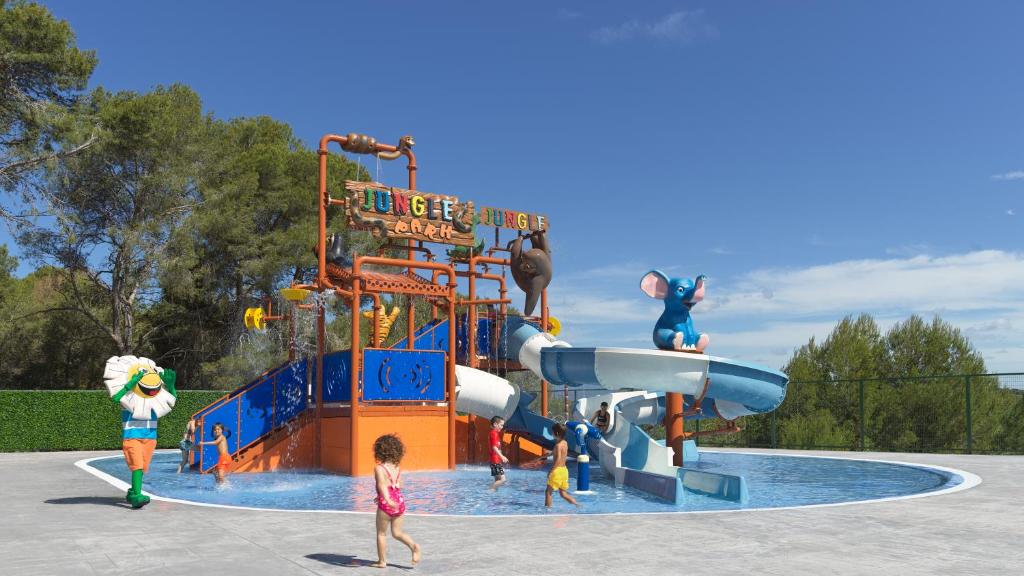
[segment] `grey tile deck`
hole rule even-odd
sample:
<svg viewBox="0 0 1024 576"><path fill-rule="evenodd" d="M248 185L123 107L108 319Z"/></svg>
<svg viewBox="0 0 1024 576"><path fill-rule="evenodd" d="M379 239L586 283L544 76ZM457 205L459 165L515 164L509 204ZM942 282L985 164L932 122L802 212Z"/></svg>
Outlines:
<svg viewBox="0 0 1024 576"><path fill-rule="evenodd" d="M982 485L963 492L920 499L827 508L696 515L510 517L506 518L409 517L406 528L423 546L425 560L411 572L407 550L392 541L389 573L502 575L609 574L647 575L662 574L1024 574L1024 457L862 453L850 455L957 467L982 476ZM243 511L154 502L139 512L123 506L121 492L72 465L75 460L112 453L56 453L0 454L0 574L7 575L287 575L379 573L365 564L375 559L374 535L370 516Z"/></svg>

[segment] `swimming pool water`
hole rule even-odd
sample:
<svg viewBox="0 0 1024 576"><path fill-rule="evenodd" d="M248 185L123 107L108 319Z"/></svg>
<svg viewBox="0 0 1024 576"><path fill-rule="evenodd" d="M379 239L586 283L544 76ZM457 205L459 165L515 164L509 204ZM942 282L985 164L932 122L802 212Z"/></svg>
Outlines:
<svg viewBox="0 0 1024 576"><path fill-rule="evenodd" d="M491 479L488 466L459 466L454 472L402 472L403 488L410 514L511 515L555 513L643 513L768 508L869 500L930 492L962 483L960 475L923 467L857 460L716 452L701 452L701 462L691 467L745 476L751 498L743 505L688 492L679 507L631 488L617 488L595 462L591 469L591 494L575 495L582 506L577 510L555 495L552 511L543 509L546 468L507 468L508 483L495 492L488 490ZM178 453L156 453L143 489L157 496L213 504L291 510L329 510L371 512L375 510L373 477L356 478L311 471L232 474L226 487L216 487L213 476L193 473L176 474ZM131 479L122 456L94 460L88 465L127 482ZM575 488L575 462L570 462L570 487Z"/></svg>

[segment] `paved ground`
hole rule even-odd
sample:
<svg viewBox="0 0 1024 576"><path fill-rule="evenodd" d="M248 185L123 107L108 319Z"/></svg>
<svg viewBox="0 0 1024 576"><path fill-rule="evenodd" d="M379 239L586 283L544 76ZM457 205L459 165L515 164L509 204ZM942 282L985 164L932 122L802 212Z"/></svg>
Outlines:
<svg viewBox="0 0 1024 576"><path fill-rule="evenodd" d="M983 484L964 492L912 500L827 508L699 515L510 517L506 518L408 518L407 529L423 546L424 560L414 571L421 574L537 575L582 573L643 575L666 574L1017 574L1024 574L1024 457L864 454L871 458L893 459L960 468L982 476ZM165 575L289 575L378 573L366 565L376 558L371 516L243 511L155 502L140 512L126 508L121 491L73 466L74 460L112 453L61 453L0 454L0 575L156 574ZM410 571L408 552L392 545L390 574Z"/></svg>

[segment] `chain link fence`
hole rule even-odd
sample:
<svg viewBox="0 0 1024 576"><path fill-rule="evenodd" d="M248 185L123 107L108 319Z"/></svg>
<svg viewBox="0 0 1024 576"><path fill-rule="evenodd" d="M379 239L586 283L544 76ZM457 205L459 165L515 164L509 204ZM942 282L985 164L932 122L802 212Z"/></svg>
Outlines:
<svg viewBox="0 0 1024 576"><path fill-rule="evenodd" d="M770 414L744 417L738 420L741 433L698 437L698 444L710 447L740 447L864 451L997 454L1024 454L1024 373L991 374L790 382L784 403ZM602 389L553 387L549 388L549 415L569 417L578 398L606 392ZM697 432L721 428L721 420L686 421L685 432ZM664 429L658 425L646 428L656 438L664 438ZM531 407L539 411L539 397Z"/></svg>

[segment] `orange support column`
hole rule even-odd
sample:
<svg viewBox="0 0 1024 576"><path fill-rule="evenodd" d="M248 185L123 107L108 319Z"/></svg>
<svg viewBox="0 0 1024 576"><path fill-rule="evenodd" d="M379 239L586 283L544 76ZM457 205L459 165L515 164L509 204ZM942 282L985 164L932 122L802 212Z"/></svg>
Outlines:
<svg viewBox="0 0 1024 576"><path fill-rule="evenodd" d="M449 351L447 361L447 387L448 409L448 468L454 470L456 466L456 366L456 326L455 307L457 284L454 274L450 273L449 277L448 314L449 321L448 332Z"/></svg>
<svg viewBox="0 0 1024 576"><path fill-rule="evenodd" d="M318 293L317 304L317 351L315 397L316 407L315 407L314 464L318 468L322 467L322 456L321 452L322 432L323 380L326 335L325 322L325 304L323 300L323 293Z"/></svg>
<svg viewBox="0 0 1024 576"><path fill-rule="evenodd" d="M666 445L670 446L674 451L673 460L673 465L678 466L683 466L683 398L681 393L666 393L666 408L664 425L666 433Z"/></svg>
<svg viewBox="0 0 1024 576"><path fill-rule="evenodd" d="M541 295L541 327L542 331L547 332L548 326L549 313L547 303L547 293L545 288ZM547 418L549 409L548 394L548 381L541 379L541 415Z"/></svg>
<svg viewBox="0 0 1024 576"><path fill-rule="evenodd" d="M357 476L361 473L359 467L359 382L361 363L360 325L359 314L361 294L358 276L353 279L352 286L351 313L352 323L350 381L350 475ZM355 270L358 275L358 267Z"/></svg>

